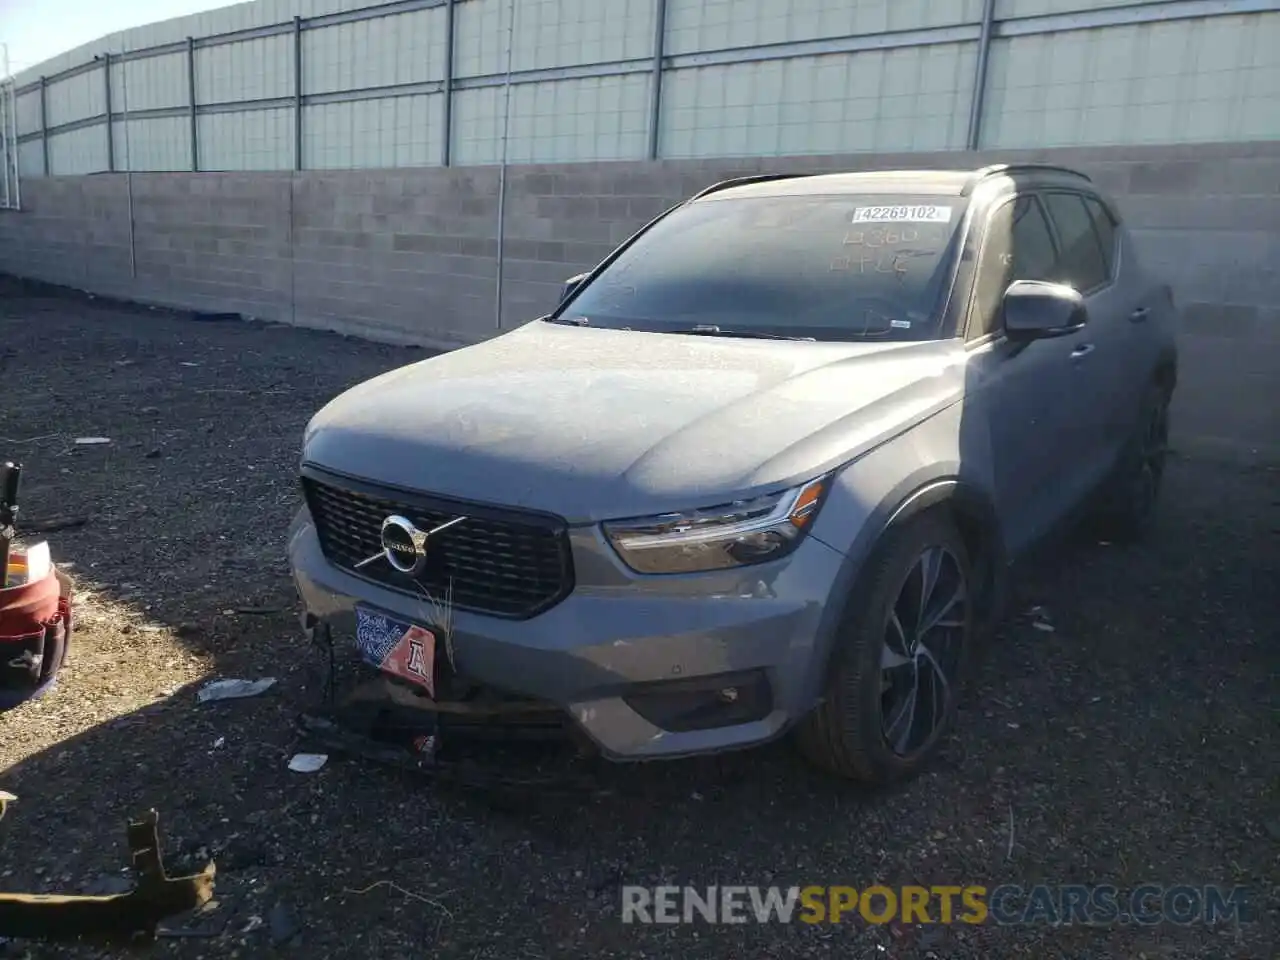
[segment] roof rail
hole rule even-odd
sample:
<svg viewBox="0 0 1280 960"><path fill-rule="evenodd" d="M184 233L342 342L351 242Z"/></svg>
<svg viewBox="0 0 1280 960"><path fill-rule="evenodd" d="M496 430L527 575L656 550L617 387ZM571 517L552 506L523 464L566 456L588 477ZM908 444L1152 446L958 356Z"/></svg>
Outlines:
<svg viewBox="0 0 1280 960"><path fill-rule="evenodd" d="M812 176L812 173L779 173L775 174L761 174L744 176L732 178L712 184L690 198L690 202L720 191L731 188L759 183Z"/></svg>
<svg viewBox="0 0 1280 960"><path fill-rule="evenodd" d="M1021 163L995 164L986 166L974 171L962 190L962 195L968 195L982 180L995 175L1024 173L1055 173L1064 174L1092 182L1089 176L1078 170L1058 165L1032 162L1019 162Z"/></svg>

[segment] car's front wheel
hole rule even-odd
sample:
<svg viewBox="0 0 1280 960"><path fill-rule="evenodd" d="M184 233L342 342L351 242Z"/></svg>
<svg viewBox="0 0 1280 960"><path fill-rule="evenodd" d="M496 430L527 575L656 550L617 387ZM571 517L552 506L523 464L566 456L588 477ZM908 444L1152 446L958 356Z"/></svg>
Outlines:
<svg viewBox="0 0 1280 960"><path fill-rule="evenodd" d="M880 785L904 779L918 771L932 756L951 727L974 630L971 569L964 541L953 523L941 511L927 513L889 531L847 606L833 657L825 700L797 729L797 741L803 753L818 766L842 776Z"/></svg>

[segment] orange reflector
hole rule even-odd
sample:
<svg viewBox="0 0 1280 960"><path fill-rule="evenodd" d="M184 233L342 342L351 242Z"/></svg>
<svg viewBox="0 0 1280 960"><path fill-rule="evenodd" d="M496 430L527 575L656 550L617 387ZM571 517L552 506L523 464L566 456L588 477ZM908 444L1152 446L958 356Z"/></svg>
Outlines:
<svg viewBox="0 0 1280 960"><path fill-rule="evenodd" d="M825 481L815 481L802 490L789 516L790 521L798 528L804 527L812 517L825 488Z"/></svg>

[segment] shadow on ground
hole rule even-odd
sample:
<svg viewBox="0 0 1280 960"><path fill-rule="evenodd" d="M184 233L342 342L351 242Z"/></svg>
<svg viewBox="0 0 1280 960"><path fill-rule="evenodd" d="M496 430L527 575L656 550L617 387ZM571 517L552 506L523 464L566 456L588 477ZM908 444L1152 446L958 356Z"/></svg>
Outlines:
<svg viewBox="0 0 1280 960"><path fill-rule="evenodd" d="M782 744L725 758L609 769L601 780L610 793L515 797L433 788L409 776L335 758L317 775L290 774L294 715L315 698L311 655L295 627L282 534L296 503L296 446L308 415L346 386L422 354L298 330L220 324L9 289L0 301L1 454L27 462L27 517L85 516L84 526L48 535L87 593L71 669L55 696L0 717L0 786L20 796L0 826L0 889L79 890L121 876L125 818L155 805L172 860L190 863L211 852L220 864L218 907L207 916L218 937L165 941L153 949L168 956L447 957L927 957L1263 957L1280 936L1273 889L1280 836L1280 738L1277 734L1280 520L1275 469L1175 461L1158 526L1147 545L1130 548L1079 541L1060 546L1023 574L1014 616L980 668L956 736L935 768L900 790L873 795L815 776ZM1251 925L1137 928L781 926L624 926L618 921L621 884L1028 884L1038 882L1254 885L1260 913ZM194 691L209 676L279 677L277 688L257 699L199 706ZM97 956L96 950L10 946L15 956ZM107 446L75 447L74 437L111 436ZM280 944L272 940L285 917L297 935ZM1040 605L1051 632L1020 613Z"/></svg>

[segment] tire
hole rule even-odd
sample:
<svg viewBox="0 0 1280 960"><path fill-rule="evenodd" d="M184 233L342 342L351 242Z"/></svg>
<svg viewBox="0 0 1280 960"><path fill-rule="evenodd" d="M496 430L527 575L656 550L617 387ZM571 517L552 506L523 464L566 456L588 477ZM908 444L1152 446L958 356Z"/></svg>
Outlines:
<svg viewBox="0 0 1280 960"><path fill-rule="evenodd" d="M1139 540L1149 528L1155 509L1167 459L1170 394L1164 386L1153 385L1145 395L1137 424L1121 455L1115 471L1104 486L1092 525L1100 537L1120 542Z"/></svg>
<svg viewBox="0 0 1280 960"><path fill-rule="evenodd" d="M816 766L842 777L881 787L910 778L925 766L950 730L969 659L975 630L973 577L964 540L945 512L934 509L887 532L846 605L829 668L828 685L823 702L799 724L795 739L802 754ZM939 609L952 591L952 578L959 586L959 598L920 647L912 647L911 607L918 604L921 564L926 557L938 557L933 609ZM903 694L914 682L917 693L916 705L921 710L941 704L932 723L926 724L923 716L906 721L906 738L899 710L907 701ZM933 664L938 664L948 680L940 685Z"/></svg>

